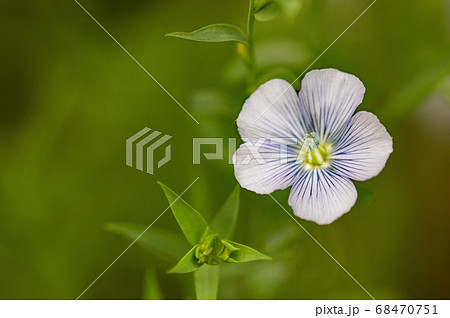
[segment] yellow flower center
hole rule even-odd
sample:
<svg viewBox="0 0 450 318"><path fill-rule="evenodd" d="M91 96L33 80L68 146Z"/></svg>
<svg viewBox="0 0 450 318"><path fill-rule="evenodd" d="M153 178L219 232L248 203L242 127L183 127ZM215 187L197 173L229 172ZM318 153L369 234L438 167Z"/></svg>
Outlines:
<svg viewBox="0 0 450 318"><path fill-rule="evenodd" d="M307 170L318 168L324 168L329 167L329 161L333 147L331 143L322 142L319 140L316 133L312 132L305 135L303 139L297 160L299 163L303 164L303 167Z"/></svg>

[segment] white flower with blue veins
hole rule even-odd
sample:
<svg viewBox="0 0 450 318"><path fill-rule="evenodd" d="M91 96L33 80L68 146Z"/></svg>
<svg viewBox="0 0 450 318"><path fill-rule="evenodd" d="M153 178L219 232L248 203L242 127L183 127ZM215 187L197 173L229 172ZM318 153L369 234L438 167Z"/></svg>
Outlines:
<svg viewBox="0 0 450 318"><path fill-rule="evenodd" d="M374 114L364 111L353 114L362 101L365 91L363 83L355 76L333 69L324 69L310 71L302 81L300 91L298 95L289 83L280 79L271 80L262 85L247 99L237 120L238 130L244 142L235 152L233 160L236 178L242 187L260 194L267 194L292 186L288 202L297 217L321 224L329 224L350 210L356 202L357 192L351 180L362 181L367 180L379 174L384 167L389 156L393 152L392 138Z"/></svg>

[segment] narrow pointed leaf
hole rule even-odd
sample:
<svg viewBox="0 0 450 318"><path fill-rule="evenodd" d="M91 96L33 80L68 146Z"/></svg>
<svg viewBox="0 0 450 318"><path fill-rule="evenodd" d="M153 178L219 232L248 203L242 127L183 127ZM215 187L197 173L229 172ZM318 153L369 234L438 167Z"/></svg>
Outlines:
<svg viewBox="0 0 450 318"><path fill-rule="evenodd" d="M142 246L152 253L165 259L173 261L179 259L189 247L181 235L179 234L155 227L150 227L136 242L137 244ZM104 226L106 230L119 235L131 241L133 241L144 232L148 225L128 223L109 223Z"/></svg>
<svg viewBox="0 0 450 318"><path fill-rule="evenodd" d="M274 1L272 0L256 0L254 6L254 12L256 13L258 12L265 6L270 2Z"/></svg>
<svg viewBox="0 0 450 318"><path fill-rule="evenodd" d="M173 32L165 35L168 36L175 37L193 41L206 42L229 42L229 41L242 43L247 45L245 33L241 29L236 26L229 24L212 24L191 32Z"/></svg>
<svg viewBox="0 0 450 318"><path fill-rule="evenodd" d="M256 8L255 6L255 19L262 22L269 21L278 17L282 12L281 8L279 3L275 1L261 1L261 5L260 3Z"/></svg>
<svg viewBox="0 0 450 318"><path fill-rule="evenodd" d="M188 273L197 270L201 265L197 263L199 262L198 261L195 257L195 250L198 246L194 246L175 266L168 271L168 273Z"/></svg>
<svg viewBox="0 0 450 318"><path fill-rule="evenodd" d="M278 17L278 16L282 15L287 18L288 22L292 22L298 14L302 6L303 0L260 0L255 2L255 18L260 21L268 21Z"/></svg>
<svg viewBox="0 0 450 318"><path fill-rule="evenodd" d="M248 246L235 242L227 240L225 241L233 245L235 247L240 249L236 251L234 251L230 254L230 258L235 261L239 263L256 261L263 260L270 260L272 259L268 256Z"/></svg>
<svg viewBox="0 0 450 318"><path fill-rule="evenodd" d="M200 240L207 227L207 224L203 217L192 207L181 198L173 191L165 185L161 183L159 183L163 190L168 200L169 204L171 204L171 208L176 220L189 243L193 246L197 244Z"/></svg>
<svg viewBox="0 0 450 318"><path fill-rule="evenodd" d="M407 85L395 91L396 92L384 106L384 112L380 114L388 119L400 119L417 109L428 96L435 90L437 86L450 72L450 60L447 55L443 61L440 60L435 64L425 73L421 73Z"/></svg>
<svg viewBox="0 0 450 318"><path fill-rule="evenodd" d="M210 226L207 226L205 230L200 239L200 242L209 235L213 233L212 232Z"/></svg>
<svg viewBox="0 0 450 318"><path fill-rule="evenodd" d="M150 300L160 300L164 299L163 295L160 288L155 269L153 268L149 268L146 270L144 286L143 299Z"/></svg>
<svg viewBox="0 0 450 318"><path fill-rule="evenodd" d="M220 266L213 266L205 265L194 272L195 287L197 299L200 300L216 300L217 296L219 284L220 272Z"/></svg>
<svg viewBox="0 0 450 318"><path fill-rule="evenodd" d="M240 192L240 188L238 184L236 186L225 202L219 210L211 223L212 231L219 234L221 238L227 238L231 237L233 231L236 225L239 210Z"/></svg>

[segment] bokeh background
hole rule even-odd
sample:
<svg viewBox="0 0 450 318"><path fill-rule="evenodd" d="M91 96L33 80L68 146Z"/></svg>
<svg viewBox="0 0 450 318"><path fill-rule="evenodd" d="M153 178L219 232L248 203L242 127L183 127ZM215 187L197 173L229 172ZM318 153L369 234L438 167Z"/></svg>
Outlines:
<svg viewBox="0 0 450 318"><path fill-rule="evenodd" d="M148 225L168 206L165 197L156 182L161 180L180 194L198 175L199 181L183 196L209 220L236 184L231 165L225 160L192 165L192 137L238 137L235 122L247 93L234 43L205 44L164 37L167 32L193 30L212 23L227 22L245 28L248 3L242 0L214 1L79 0L199 121L199 126L190 118L72 1L0 1L0 98L0 299L75 299L131 242L107 229L106 223L124 222ZM375 298L450 298L450 191L450 0L407 1L388 1L380 0L314 64L313 68L333 67L357 75L366 85L365 100L360 108L376 113L394 138L394 150L383 172L374 179L357 185L361 196L353 210L331 225L322 226L300 221ZM219 299L365 299L369 297L269 198L242 190L240 214L234 240L252 246L273 257L273 262L222 266ZM284 16L269 22L256 22L256 37L261 81L276 76L287 78L300 74L371 2L352 0L303 0L297 15ZM169 275L165 272L176 261L164 259L136 244L125 254L82 297L86 299L140 299L148 297L148 284L157 280L164 298L194 298L192 275ZM172 136L172 160L152 176L125 165L125 139L147 126ZM172 213L168 212L156 222L154 227L180 233ZM286 207L288 191L279 191L275 195Z"/></svg>

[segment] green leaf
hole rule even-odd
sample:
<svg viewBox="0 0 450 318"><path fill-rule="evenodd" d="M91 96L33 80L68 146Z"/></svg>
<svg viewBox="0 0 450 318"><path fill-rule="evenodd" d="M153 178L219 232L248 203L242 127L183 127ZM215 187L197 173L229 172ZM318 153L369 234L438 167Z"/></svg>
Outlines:
<svg viewBox="0 0 450 318"><path fill-rule="evenodd" d="M255 19L262 22L269 21L274 19L278 17L282 12L281 7L277 1L269 1L263 0L265 1L259 1L255 6Z"/></svg>
<svg viewBox="0 0 450 318"><path fill-rule="evenodd" d="M299 12L301 8L303 0L260 0L255 2L255 18L259 21L268 21L276 18L282 15L287 18L288 21L291 22L295 19Z"/></svg>
<svg viewBox="0 0 450 318"><path fill-rule="evenodd" d="M406 86L398 90L396 94L391 97L391 98L384 107L384 111L379 115L386 117L389 119L398 119L412 112L437 88L439 83L450 73L450 60L447 56L443 61L439 61L425 73L421 73Z"/></svg>
<svg viewBox="0 0 450 318"><path fill-rule="evenodd" d="M200 239L200 243L201 242L208 236L212 234L210 226L207 226Z"/></svg>
<svg viewBox="0 0 450 318"><path fill-rule="evenodd" d="M220 266L213 266L205 265L194 272L195 287L197 299L200 300L216 300L217 296L219 284L220 272Z"/></svg>
<svg viewBox="0 0 450 318"><path fill-rule="evenodd" d="M168 36L175 37L193 41L206 42L229 42L229 41L242 43L247 45L246 37L244 33L241 29L234 25L228 24L212 24L191 32L173 32L165 35Z"/></svg>
<svg viewBox="0 0 450 318"><path fill-rule="evenodd" d="M255 0L254 3L254 12L257 12L264 6L268 3L274 1L272 0Z"/></svg>
<svg viewBox="0 0 450 318"><path fill-rule="evenodd" d="M155 254L167 260L179 259L185 252L188 247L181 235L169 231L154 227L149 228L136 242L138 244ZM109 223L104 226L106 230L119 235L133 242L139 235L143 233L147 226L142 224L124 223Z"/></svg>
<svg viewBox="0 0 450 318"><path fill-rule="evenodd" d="M159 285L155 269L153 268L148 268L146 271L145 275L144 288L143 295L143 299L150 300L160 300L164 299L164 298Z"/></svg>
<svg viewBox="0 0 450 318"><path fill-rule="evenodd" d="M158 182L162 188L166 196L171 207L173 213L182 231L189 243L193 246L199 243L201 238L207 227L207 224L203 217L192 207L181 198L173 191L165 185L159 182Z"/></svg>
<svg viewBox="0 0 450 318"><path fill-rule="evenodd" d="M168 271L168 273L188 273L196 270L201 266L198 262L198 261L195 257L195 251L197 248L197 246L194 246L175 266Z"/></svg>
<svg viewBox="0 0 450 318"><path fill-rule="evenodd" d="M236 225L239 209L240 186L236 185L234 189L220 209L216 215L211 223L212 232L218 233L221 238L227 238L231 237L233 231Z"/></svg>
<svg viewBox="0 0 450 318"><path fill-rule="evenodd" d="M263 260L271 260L271 258L256 250L248 246L235 242L228 240L224 240L229 243L236 248L239 248L239 250L234 251L230 254L230 258L235 261L239 263L249 262Z"/></svg>

